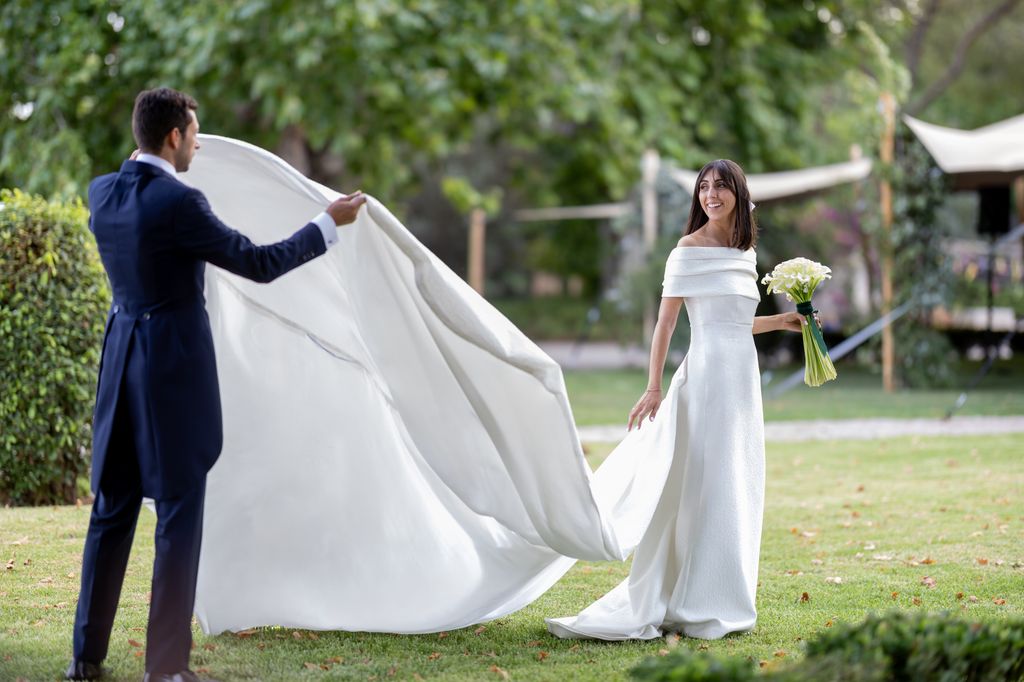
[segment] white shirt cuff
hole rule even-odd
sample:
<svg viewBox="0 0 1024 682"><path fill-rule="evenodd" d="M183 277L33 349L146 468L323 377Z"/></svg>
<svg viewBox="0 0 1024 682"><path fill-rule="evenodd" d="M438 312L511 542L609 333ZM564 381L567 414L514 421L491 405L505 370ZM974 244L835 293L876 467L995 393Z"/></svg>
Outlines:
<svg viewBox="0 0 1024 682"><path fill-rule="evenodd" d="M319 227L322 233L325 245L328 249L338 242L337 227L332 217L326 212L322 212L310 221Z"/></svg>

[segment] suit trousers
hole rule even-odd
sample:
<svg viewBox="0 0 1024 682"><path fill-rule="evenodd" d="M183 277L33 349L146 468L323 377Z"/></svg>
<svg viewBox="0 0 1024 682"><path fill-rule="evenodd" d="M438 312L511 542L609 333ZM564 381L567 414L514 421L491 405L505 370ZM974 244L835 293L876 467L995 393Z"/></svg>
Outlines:
<svg viewBox="0 0 1024 682"><path fill-rule="evenodd" d="M111 445L93 505L83 553L82 579L73 635L73 653L77 660L98 663L106 657L112 628L143 496L138 460L139 447L146 447L145 438L132 429L132 413L140 407L123 398L118 402ZM146 649L146 672L171 673L187 669L192 640L191 622L194 604L201 540L206 478L180 497L155 500L156 513L155 550Z"/></svg>

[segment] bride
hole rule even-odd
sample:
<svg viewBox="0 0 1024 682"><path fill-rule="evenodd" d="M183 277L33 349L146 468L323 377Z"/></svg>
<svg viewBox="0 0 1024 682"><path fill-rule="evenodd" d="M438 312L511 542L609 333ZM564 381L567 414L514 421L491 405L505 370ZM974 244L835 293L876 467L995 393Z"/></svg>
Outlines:
<svg viewBox="0 0 1024 682"><path fill-rule="evenodd" d="M658 532L674 554L675 511L695 510L686 527L736 500L748 505L716 519L712 532L733 534L739 565L721 572L722 605L755 573L760 512L760 471L730 470L751 460L760 467L761 415L753 350L738 340L745 322L747 338L756 297L752 251L705 248L725 238L727 192L715 185L722 207L711 207L712 222L694 237L698 246L675 250L670 261L681 265L671 297L686 296L692 319L714 322L715 345L738 349L727 357L705 343L699 362L691 351L662 404L676 412L630 433L595 473L582 454L559 366L418 242L384 206L370 197L367 208L325 256L267 286L253 283L212 267L207 269L207 304L217 352L225 434L223 454L209 475L195 612L206 634L262 625L405 633L446 631L503 616L537 599L578 560L624 560L642 540L648 553ZM259 241L274 241L278 229L338 196L263 150L228 138L202 136L203 150L182 180L202 189L217 213ZM649 562L641 551L633 569L663 574L663 582L691 575L681 564ZM587 630L585 613L563 628L581 635L634 636L632 620L613 632ZM708 573L699 568L683 595L688 609ZM699 439L701 408L725 423L706 430L707 442ZM687 401L695 388L737 382ZM730 487L728 499L709 499L700 494ZM782 323L771 319L755 322L754 332ZM745 605L720 612L729 624ZM730 200L746 206L746 187ZM706 451L710 467L694 477ZM675 624L653 617L650 627Z"/></svg>
<svg viewBox="0 0 1024 682"><path fill-rule="evenodd" d="M558 637L585 637L614 640L655 638L670 630L706 640L753 628L764 493L764 451L763 418L757 357L752 335L773 330L800 331L804 318L795 312L755 318L759 296L754 248L757 230L745 176L737 163L719 159L705 165L698 174L686 231L668 258L659 314L652 341L648 387L629 414L629 429L650 420L655 446L672 452L672 463L653 518L636 549L629 578L575 617L547 619L549 630ZM661 380L669 342L685 301L692 336L686 357L664 391Z"/></svg>

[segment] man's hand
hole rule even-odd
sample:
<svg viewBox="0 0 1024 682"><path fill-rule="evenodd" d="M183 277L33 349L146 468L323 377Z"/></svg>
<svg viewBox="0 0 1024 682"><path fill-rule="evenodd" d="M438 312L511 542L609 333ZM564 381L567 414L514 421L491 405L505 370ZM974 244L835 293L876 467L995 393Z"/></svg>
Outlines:
<svg viewBox="0 0 1024 682"><path fill-rule="evenodd" d="M358 190L347 196L335 200L325 209L338 226L352 223L356 219L359 209L366 201L366 197L362 192Z"/></svg>

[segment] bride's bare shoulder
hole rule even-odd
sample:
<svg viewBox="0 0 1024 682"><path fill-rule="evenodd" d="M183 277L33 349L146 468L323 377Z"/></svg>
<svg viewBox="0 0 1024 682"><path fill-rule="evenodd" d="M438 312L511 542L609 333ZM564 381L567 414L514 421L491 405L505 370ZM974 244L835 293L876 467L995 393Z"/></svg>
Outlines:
<svg viewBox="0 0 1024 682"><path fill-rule="evenodd" d="M683 236L679 239L677 243L677 247L701 246L700 242L697 239L695 234L691 233Z"/></svg>

